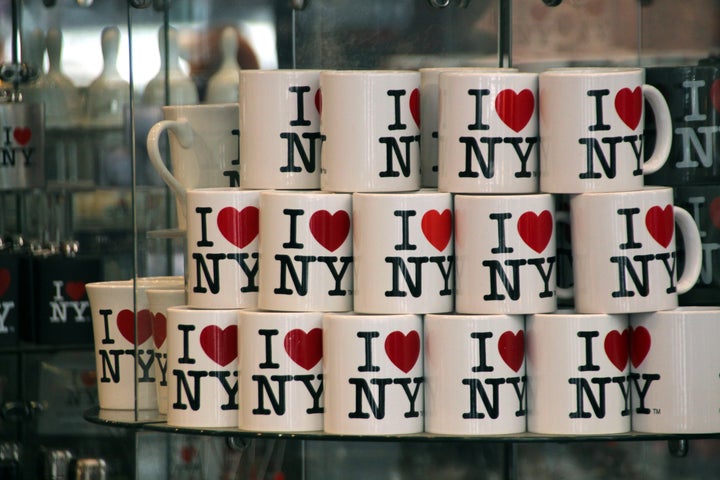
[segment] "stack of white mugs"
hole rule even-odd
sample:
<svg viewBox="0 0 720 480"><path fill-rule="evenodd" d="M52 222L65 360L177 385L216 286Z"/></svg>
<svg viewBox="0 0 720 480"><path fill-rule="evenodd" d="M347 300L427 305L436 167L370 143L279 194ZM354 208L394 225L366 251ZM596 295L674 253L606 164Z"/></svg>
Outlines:
<svg viewBox="0 0 720 480"><path fill-rule="evenodd" d="M674 206L671 188L644 186L643 175L659 169L667 157L672 137L671 119L661 93L644 83L641 68L574 68L526 74L512 69L423 69L419 71L241 71L238 104L165 107L165 117L148 135L149 158L177 195L178 221L187 238L185 305L150 307L155 316L168 314L166 331L156 322L168 344L166 358L155 338L156 383L167 382L166 398L157 396L170 426L237 428L258 431L315 431L351 435L430 433L465 435L513 434L527 431L543 434L586 434L720 431L720 355L707 341L719 332L720 307L677 309L677 295L693 286L700 270L701 247L697 227L685 211ZM573 287L557 288L556 225L570 228ZM644 100L653 108L658 135L651 159L643 161ZM158 147L160 134L169 129L171 171L166 168ZM682 273L676 268L675 223L684 240L685 260ZM569 194L569 211L557 208L559 195ZM572 302L574 310L558 310L558 296ZM90 295L94 314L104 307ZM98 356L98 373L109 364Z"/></svg>

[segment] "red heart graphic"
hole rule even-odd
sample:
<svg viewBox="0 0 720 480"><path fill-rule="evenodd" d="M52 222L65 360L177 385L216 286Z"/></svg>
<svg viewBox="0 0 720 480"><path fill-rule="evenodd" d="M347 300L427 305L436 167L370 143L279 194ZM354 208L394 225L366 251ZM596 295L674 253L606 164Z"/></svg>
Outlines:
<svg viewBox="0 0 720 480"><path fill-rule="evenodd" d="M720 197L715 197L710 203L709 207L709 211L710 219L712 223L716 228L720 229Z"/></svg>
<svg viewBox="0 0 720 480"><path fill-rule="evenodd" d="M420 351L420 337L417 331L412 330L406 335L399 331L395 331L389 334L386 339L384 344L386 353L391 362L406 374L413 368L417 361Z"/></svg>
<svg viewBox="0 0 720 480"><path fill-rule="evenodd" d="M672 205L669 204L662 208L656 205L649 209L645 217L645 224L648 231L655 241L665 248L667 248L673 238L674 230L674 215Z"/></svg>
<svg viewBox="0 0 720 480"><path fill-rule="evenodd" d="M633 90L626 88L619 90L614 99L615 108L620 118L630 129L635 130L639 124L642 115L643 101L642 89L638 86Z"/></svg>
<svg viewBox="0 0 720 480"><path fill-rule="evenodd" d="M315 94L314 101L316 108L319 114L322 114L322 93L320 89L318 89Z"/></svg>
<svg viewBox="0 0 720 480"><path fill-rule="evenodd" d="M641 364L646 357L651 347L651 336L648 330L645 327L641 326L631 330L630 339L631 339L630 356L632 366L636 368Z"/></svg>
<svg viewBox="0 0 720 480"><path fill-rule="evenodd" d="M531 211L523 213L519 218L517 224L517 229L520 236L525 243L537 253L541 253L547 246L552 236L553 228L553 220L551 212L547 210L544 210L538 215Z"/></svg>
<svg viewBox="0 0 720 480"><path fill-rule="evenodd" d="M284 348L290 358L297 364L306 370L312 369L322 358L323 351L322 348L322 331L319 327L306 332L300 329L294 329L288 332L284 339Z"/></svg>
<svg viewBox="0 0 720 480"><path fill-rule="evenodd" d="M85 283L81 281L70 281L65 283L64 287L65 291L69 298L73 300L77 301L81 299L85 296Z"/></svg>
<svg viewBox="0 0 720 480"><path fill-rule="evenodd" d="M17 143L23 146L28 144L30 142L32 135L32 130L28 127L16 127L13 131L13 137Z"/></svg>
<svg viewBox="0 0 720 480"><path fill-rule="evenodd" d="M416 87L411 93L409 99L409 105L411 114L417 126L419 127L421 123L420 100L420 92Z"/></svg>
<svg viewBox="0 0 720 480"><path fill-rule="evenodd" d="M310 230L313 236L323 247L332 252L341 246L345 241L348 236L350 228L350 217L347 211L339 210L333 214L325 210L319 210L312 214L309 224Z"/></svg>
<svg viewBox="0 0 720 480"><path fill-rule="evenodd" d="M624 371L627 365L629 353L629 333L628 329L624 329L621 333L616 330L608 332L604 340L604 347L606 355L613 365L620 371Z"/></svg>
<svg viewBox="0 0 720 480"><path fill-rule="evenodd" d="M259 209L254 206L248 206L239 211L232 207L226 207L220 210L217 216L217 225L220 232L228 241L239 248L244 248L249 244L257 237L259 230Z"/></svg>
<svg viewBox="0 0 720 480"><path fill-rule="evenodd" d="M519 330L516 335L511 331L504 332L500 337L498 343L498 350L505 363L516 372L520 369L523 363L525 354L524 337L524 330Z"/></svg>
<svg viewBox="0 0 720 480"><path fill-rule="evenodd" d="M230 325L223 330L219 326L211 325L206 327L201 331L200 338L200 344L203 350L210 359L221 366L224 367L237 358L238 343L237 332L237 325Z"/></svg>
<svg viewBox="0 0 720 480"><path fill-rule="evenodd" d="M531 90L525 89L517 93L511 89L506 89L499 92L495 100L495 108L500 118L505 124L516 132L523 130L530 120L533 114L535 106L535 99Z"/></svg>
<svg viewBox="0 0 720 480"><path fill-rule="evenodd" d="M4 296L8 289L11 283L11 275L9 269L5 268L0 268L0 297Z"/></svg>
<svg viewBox="0 0 720 480"><path fill-rule="evenodd" d="M128 309L124 309L119 312L116 319L117 326L122 336L129 342L134 343L135 337L134 316L132 311ZM153 316L149 310L144 309L137 312L137 336L138 340L137 345L142 345L152 336L152 324Z"/></svg>
<svg viewBox="0 0 720 480"><path fill-rule="evenodd" d="M720 112L720 79L716 79L712 84L710 88L710 99L716 111Z"/></svg>
<svg viewBox="0 0 720 480"><path fill-rule="evenodd" d="M160 348L164 344L167 334L167 323L166 318L164 314L159 312L153 316L152 327L153 342L154 342L156 348Z"/></svg>
<svg viewBox="0 0 720 480"><path fill-rule="evenodd" d="M450 210L446 209L441 213L436 210L428 210L423 216L421 223L421 228L425 237L438 251L443 251L449 243L452 233L452 214Z"/></svg>

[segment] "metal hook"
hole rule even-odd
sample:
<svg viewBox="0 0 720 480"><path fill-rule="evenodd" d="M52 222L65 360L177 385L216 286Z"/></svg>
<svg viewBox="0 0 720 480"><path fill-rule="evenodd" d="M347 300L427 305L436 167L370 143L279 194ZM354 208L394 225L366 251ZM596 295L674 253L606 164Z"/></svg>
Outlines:
<svg viewBox="0 0 720 480"><path fill-rule="evenodd" d="M668 449L671 456L678 458L683 458L687 456L689 449L689 443L687 439L672 439L668 441Z"/></svg>
<svg viewBox="0 0 720 480"><path fill-rule="evenodd" d="M444 8L448 6L449 5L451 0L428 0L428 2L432 7L437 8Z"/></svg>

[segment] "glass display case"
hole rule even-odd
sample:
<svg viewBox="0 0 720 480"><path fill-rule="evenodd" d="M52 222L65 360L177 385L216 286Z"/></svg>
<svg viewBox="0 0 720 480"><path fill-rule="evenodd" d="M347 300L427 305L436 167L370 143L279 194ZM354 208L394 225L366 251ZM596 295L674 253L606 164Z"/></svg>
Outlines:
<svg viewBox="0 0 720 480"><path fill-rule="evenodd" d="M589 478L711 478L720 470L720 432L682 435L626 434L589 436L524 434L480 436L418 434L363 436L306 432L262 433L230 428L179 428L166 425L166 418L153 410L108 411L97 408L97 382L89 318L78 322L77 330L53 330L56 316L83 317L85 296L73 297L72 287L80 276L52 277L59 302L47 312L38 307L52 302L38 285L48 269L85 273L84 282L186 274L186 246L174 194L152 165L147 140L151 128L163 118L162 106L237 102L237 71L255 69L415 70L428 67L513 67L525 72L540 72L553 67L596 66L669 66L716 62L720 44L720 3L716 0L617 0L366 0L359 2L344 0L112 0L0 0L0 57L4 105L42 105L43 139L37 146L43 154L42 182L14 186L0 179L2 241L0 255L0 314L9 314L9 301L17 302L11 338L3 342L0 328L0 399L0 466L20 478L53 478L51 470L84 459L105 459L107 478L420 478ZM21 286L13 299L5 298L3 271L16 272ZM10 153L4 153L2 166L8 165ZM169 144L160 142L164 154Z"/></svg>

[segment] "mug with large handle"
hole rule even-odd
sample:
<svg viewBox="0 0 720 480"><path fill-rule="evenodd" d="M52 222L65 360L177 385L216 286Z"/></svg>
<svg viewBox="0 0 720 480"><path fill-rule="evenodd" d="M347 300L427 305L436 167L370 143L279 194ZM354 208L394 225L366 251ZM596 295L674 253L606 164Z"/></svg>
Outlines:
<svg viewBox="0 0 720 480"><path fill-rule="evenodd" d="M186 222L185 201L187 188L222 187L239 187L239 151L238 104L210 104L208 105L184 105L163 107L164 120L157 122L150 130L147 137L147 149L151 163L165 183L171 188L176 197L178 229L185 231ZM161 152L161 135L169 130L170 170L166 165Z"/></svg>

